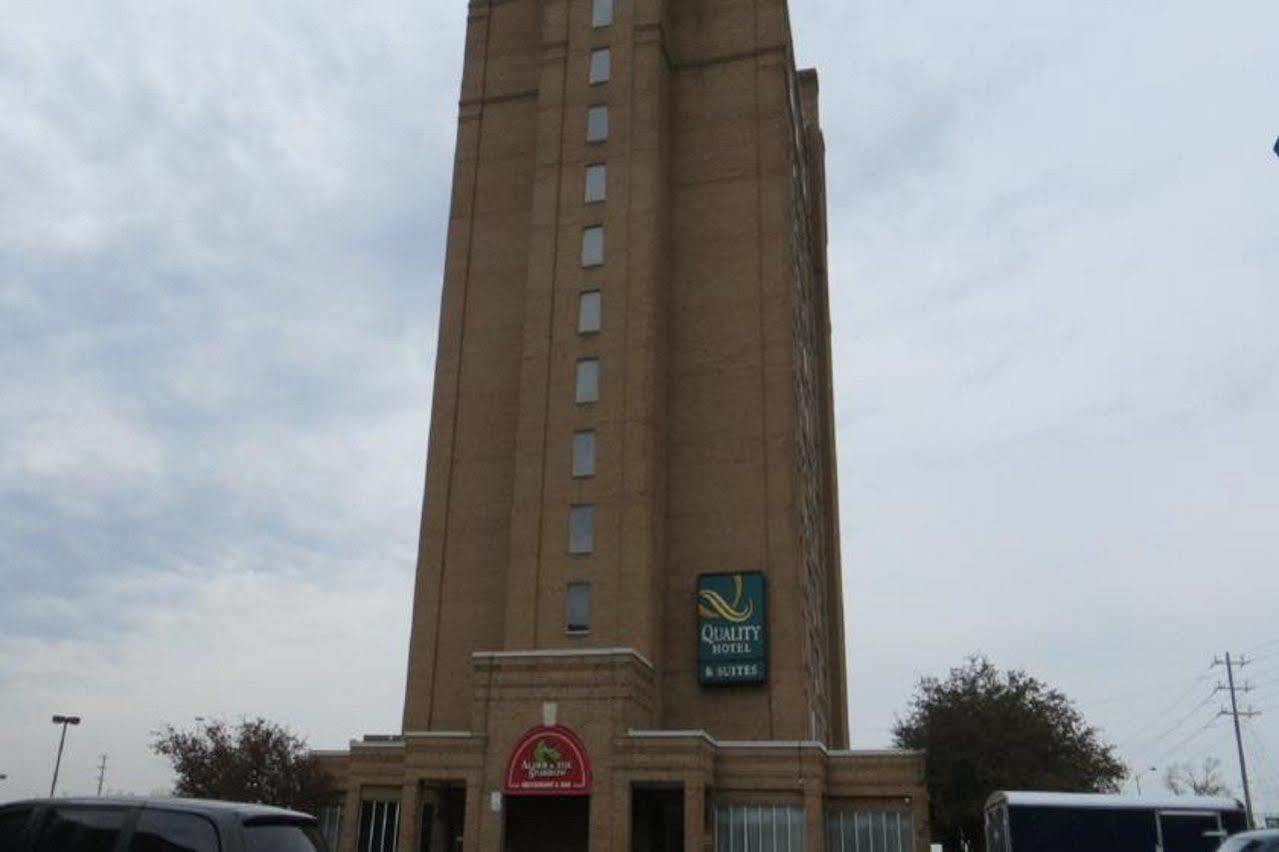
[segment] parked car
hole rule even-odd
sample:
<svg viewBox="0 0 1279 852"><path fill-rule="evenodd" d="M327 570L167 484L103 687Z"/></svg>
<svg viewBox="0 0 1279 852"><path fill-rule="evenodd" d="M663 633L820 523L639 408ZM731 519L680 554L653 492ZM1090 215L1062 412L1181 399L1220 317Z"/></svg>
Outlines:
<svg viewBox="0 0 1279 852"><path fill-rule="evenodd" d="M1215 852L1223 840L1248 828L1244 804L1230 798L1180 797L1165 798L1042 792L1002 792L991 795L986 807L987 852L1190 852Z"/></svg>
<svg viewBox="0 0 1279 852"><path fill-rule="evenodd" d="M1235 835L1224 842L1217 852L1279 852L1279 830L1271 829L1245 832Z"/></svg>
<svg viewBox="0 0 1279 852"><path fill-rule="evenodd" d="M137 799L121 798L27 800L0 805L0 852L328 852L313 817L303 813L260 805L173 798Z"/></svg>

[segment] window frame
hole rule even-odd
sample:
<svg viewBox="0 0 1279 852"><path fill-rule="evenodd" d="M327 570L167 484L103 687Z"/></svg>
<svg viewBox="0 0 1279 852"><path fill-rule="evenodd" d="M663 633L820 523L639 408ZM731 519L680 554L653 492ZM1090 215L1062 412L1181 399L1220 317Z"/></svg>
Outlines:
<svg viewBox="0 0 1279 852"><path fill-rule="evenodd" d="M605 228L603 224L583 226L581 240L581 267L586 270L604 266L606 259L606 239Z"/></svg>
<svg viewBox="0 0 1279 852"><path fill-rule="evenodd" d="M600 29L611 26L614 22L615 14L615 5L614 0L592 0L592 29Z"/></svg>
<svg viewBox="0 0 1279 852"><path fill-rule="evenodd" d="M595 477L597 473L597 453L598 439L597 430L593 428L575 430L572 436L570 450L570 467L572 479L587 479ZM579 471L578 459L579 439L589 439L589 449L583 450L589 453L589 464L583 464L583 469Z"/></svg>
<svg viewBox="0 0 1279 852"><path fill-rule="evenodd" d="M584 203L589 204L604 203L607 198L607 162L588 163L584 169L584 182L583 195ZM599 175L597 195L592 193L592 175Z"/></svg>
<svg viewBox="0 0 1279 852"><path fill-rule="evenodd" d="M602 332L602 312L603 306L601 290L595 289L579 292L576 328L579 335L594 335ZM594 303L594 317L595 322L593 327L587 326L588 312L587 307L589 303Z"/></svg>
<svg viewBox="0 0 1279 852"><path fill-rule="evenodd" d="M398 837L401 814L401 801L397 799L365 799L360 802L360 811L356 828L356 844L357 852L394 852L398 847ZM380 831L376 831L373 823L380 819ZM369 830L366 836L365 829L366 823ZM366 822L366 813L370 819Z"/></svg>
<svg viewBox="0 0 1279 852"><path fill-rule="evenodd" d="M591 356L579 358L576 363L574 378L574 400L576 405L585 405L598 403L601 396L601 390L602 366L598 357ZM585 377L583 371L591 368L593 365L594 375L593 379L594 391L593 395L584 396L582 382Z"/></svg>
<svg viewBox="0 0 1279 852"><path fill-rule="evenodd" d="M590 50L588 57L588 83L592 86L598 86L603 85L611 81L611 48L606 46Z"/></svg>
<svg viewBox="0 0 1279 852"><path fill-rule="evenodd" d="M608 141L611 128L608 104L596 103L588 106L586 117L586 140L588 144L597 145L602 144Z"/></svg>
<svg viewBox="0 0 1279 852"><path fill-rule="evenodd" d="M596 522L597 505L593 503L576 503L569 506L568 538L568 554L574 556L586 556L594 554L596 549ZM578 518L582 518L588 527L583 534L584 538L579 542L575 523Z"/></svg>
<svg viewBox="0 0 1279 852"><path fill-rule="evenodd" d="M130 829L128 849L133 851L139 832L151 829L143 823L149 819L158 819L173 818L189 820L193 820L208 827L212 833L214 852L219 852L222 848L220 833L216 822L208 816L196 812L157 807L147 807L143 806L139 811ZM161 841L170 846L170 839L160 836Z"/></svg>
<svg viewBox="0 0 1279 852"><path fill-rule="evenodd" d="M593 628L593 616L591 594L591 588L592 584L588 581L571 581L566 585L565 600L565 631L567 635L578 636L590 635ZM574 591L584 591L584 599L585 617L581 623L575 625L573 619L573 611Z"/></svg>
<svg viewBox="0 0 1279 852"><path fill-rule="evenodd" d="M50 832L61 814L103 814L120 817L119 826L108 830L114 831L113 848L120 846L122 842L130 837L133 823L141 806L128 806L73 803L54 800L45 805L34 822L29 819L25 829L28 845L35 852L45 848L42 844L47 841L51 841Z"/></svg>

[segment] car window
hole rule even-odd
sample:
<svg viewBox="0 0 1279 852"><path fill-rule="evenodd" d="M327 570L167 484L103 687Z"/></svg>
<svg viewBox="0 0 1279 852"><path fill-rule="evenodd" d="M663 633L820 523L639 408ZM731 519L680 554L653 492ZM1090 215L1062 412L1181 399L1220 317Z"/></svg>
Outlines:
<svg viewBox="0 0 1279 852"><path fill-rule="evenodd" d="M31 813L31 808L16 808L0 812L0 850L9 850L18 849Z"/></svg>
<svg viewBox="0 0 1279 852"><path fill-rule="evenodd" d="M298 823L258 823L245 825L246 852L326 852L326 847L318 831L313 825Z"/></svg>
<svg viewBox="0 0 1279 852"><path fill-rule="evenodd" d="M95 808L58 806L51 809L35 844L35 852L113 852L117 840L128 812L126 808Z"/></svg>
<svg viewBox="0 0 1279 852"><path fill-rule="evenodd" d="M1219 852L1279 852L1279 842L1256 839L1251 839L1244 837L1236 837L1228 840L1219 847Z"/></svg>
<svg viewBox="0 0 1279 852"><path fill-rule="evenodd" d="M156 810L144 810L139 819L129 846L130 852L220 852L216 830L209 820L194 814Z"/></svg>

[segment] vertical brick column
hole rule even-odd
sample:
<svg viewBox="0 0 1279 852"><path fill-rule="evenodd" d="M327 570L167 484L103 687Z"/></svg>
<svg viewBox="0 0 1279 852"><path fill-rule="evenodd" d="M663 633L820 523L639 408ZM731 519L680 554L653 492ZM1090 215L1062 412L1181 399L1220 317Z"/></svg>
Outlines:
<svg viewBox="0 0 1279 852"><path fill-rule="evenodd" d="M548 472L546 454L553 436L548 433L548 405L570 406L571 400L551 396L556 310L556 278L575 271L561 269L561 257L569 255L561 243L571 238L560 222L566 179L564 161L565 135L569 126L565 96L568 54L569 4L564 0L547 0L541 7L540 65L537 95L536 142L530 223L528 274L510 298L523 300L524 312L518 423L516 435L504 650L524 650L536 648L542 566L547 551L563 550L565 536L544 542L546 476L565 475L564 469Z"/></svg>
<svg viewBox="0 0 1279 852"><path fill-rule="evenodd" d="M400 801L400 813L397 840L397 848L403 852L411 852L419 848L419 838L422 797L422 786L418 781L404 783Z"/></svg>
<svg viewBox="0 0 1279 852"><path fill-rule="evenodd" d="M705 793L706 789L699 778L691 779L686 778L684 785L684 852L700 852L709 847L709 839L706 832Z"/></svg>
<svg viewBox="0 0 1279 852"><path fill-rule="evenodd" d="M496 813L491 810L488 793L484 788L482 775L478 773L469 776L466 781L465 822L463 852L503 852L503 812ZM401 850L401 852L411 852L411 850Z"/></svg>
<svg viewBox="0 0 1279 852"><path fill-rule="evenodd" d="M358 836L361 801L359 783L352 783L344 796L340 836L337 852L355 852Z"/></svg>

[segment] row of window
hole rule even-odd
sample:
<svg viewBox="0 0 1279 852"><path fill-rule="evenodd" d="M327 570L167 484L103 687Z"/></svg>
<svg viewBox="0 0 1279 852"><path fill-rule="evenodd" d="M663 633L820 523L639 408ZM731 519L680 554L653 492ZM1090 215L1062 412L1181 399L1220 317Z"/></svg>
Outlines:
<svg viewBox="0 0 1279 852"><path fill-rule="evenodd" d="M801 852L805 849L806 827L803 808L794 805L734 804L714 808L714 847L717 852ZM831 852L913 852L915 846L912 814L904 811L831 810L826 815L827 849ZM367 801L362 804L358 852L395 852L400 804L394 801ZM569 614L570 630L575 617L586 619L584 629L589 629L589 599L582 595L588 584L569 585ZM336 848L341 809L331 806L321 809L321 825L332 848Z"/></svg>
<svg viewBox="0 0 1279 852"><path fill-rule="evenodd" d="M571 505L569 515L568 550L571 555L588 555L594 552L596 509L594 504ZM589 633L591 629L591 583L573 582L566 587L565 604L565 630L571 634ZM596 474L597 434L595 428L574 431L571 441L571 474L574 479L590 478ZM578 405L597 403L600 397L601 365L598 357L584 357L577 360L573 398ZM602 293L598 290L585 290L578 295L577 331L579 335L599 334L602 329ZM606 261L604 225L589 225L582 230L580 262L583 269L602 267ZM604 203L607 195L607 164L595 161L584 166L583 202L590 205ZM610 130L608 105L596 102L586 109L586 139L589 145L607 142ZM590 51L587 75L589 86L602 86L610 81L612 72L611 50L608 46ZM592 0L592 26L597 30L613 25L614 0Z"/></svg>
<svg viewBox="0 0 1279 852"><path fill-rule="evenodd" d="M802 852L805 848L806 827L802 808L794 806L756 805L728 805L715 808L715 852ZM826 818L827 852L913 852L915 846L912 816L909 812L837 810L828 812Z"/></svg>
<svg viewBox="0 0 1279 852"><path fill-rule="evenodd" d="M398 801L364 801L361 807L357 848L358 852L396 852L397 846L400 808Z"/></svg>
<svg viewBox="0 0 1279 852"><path fill-rule="evenodd" d="M912 813L900 811L856 811L847 810L827 813L827 852L913 852L915 846Z"/></svg>
<svg viewBox="0 0 1279 852"><path fill-rule="evenodd" d="M337 850L341 835L342 809L341 804L327 804L320 807L316 815L321 835L325 840L330 850Z"/></svg>

